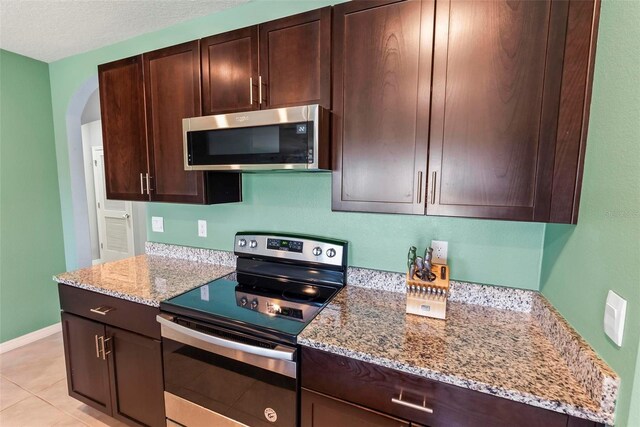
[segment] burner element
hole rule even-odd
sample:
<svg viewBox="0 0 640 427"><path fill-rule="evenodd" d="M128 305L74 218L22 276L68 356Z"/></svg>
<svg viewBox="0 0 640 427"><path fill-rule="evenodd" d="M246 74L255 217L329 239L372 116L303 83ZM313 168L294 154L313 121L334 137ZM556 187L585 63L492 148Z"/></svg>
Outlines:
<svg viewBox="0 0 640 427"><path fill-rule="evenodd" d="M313 286L306 286L300 290L286 289L282 290L282 298L291 301L310 302L315 300L319 293L317 288Z"/></svg>

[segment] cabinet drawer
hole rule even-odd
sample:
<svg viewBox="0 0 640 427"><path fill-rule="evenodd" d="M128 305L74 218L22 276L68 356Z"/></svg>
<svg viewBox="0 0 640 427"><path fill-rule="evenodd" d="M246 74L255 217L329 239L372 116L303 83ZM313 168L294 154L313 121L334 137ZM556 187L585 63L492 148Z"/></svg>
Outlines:
<svg viewBox="0 0 640 427"><path fill-rule="evenodd" d="M133 302L59 283L59 294L61 307L63 311L71 313L109 325L118 327L153 338L160 339L160 327L155 318L159 312L159 308Z"/></svg>
<svg viewBox="0 0 640 427"><path fill-rule="evenodd" d="M302 387L332 396L416 423L433 427L442 426L475 426L480 425L503 426L538 426L543 427L566 426L568 417L562 414L474 391L426 379L391 369L322 351L302 347Z"/></svg>

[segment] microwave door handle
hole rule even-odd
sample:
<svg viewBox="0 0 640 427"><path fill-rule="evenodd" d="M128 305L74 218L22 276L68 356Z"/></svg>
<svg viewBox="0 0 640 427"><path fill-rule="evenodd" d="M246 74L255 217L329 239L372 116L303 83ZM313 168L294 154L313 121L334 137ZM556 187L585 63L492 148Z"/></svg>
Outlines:
<svg viewBox="0 0 640 427"><path fill-rule="evenodd" d="M159 315L155 318L161 325L162 329L167 328L178 335L172 334L166 337L186 344L190 344L186 342L180 341L180 335L190 337L196 340L217 346L226 348L232 350L236 350L255 355L275 359L290 361L294 360L295 349L278 350L279 345L274 349L259 347L230 340L217 337L191 329L175 323ZM163 329L162 335L164 338L165 332Z"/></svg>

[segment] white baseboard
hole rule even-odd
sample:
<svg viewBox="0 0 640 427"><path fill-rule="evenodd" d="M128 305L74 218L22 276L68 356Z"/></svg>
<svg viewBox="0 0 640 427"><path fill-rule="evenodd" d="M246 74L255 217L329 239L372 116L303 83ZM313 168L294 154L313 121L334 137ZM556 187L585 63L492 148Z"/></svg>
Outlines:
<svg viewBox="0 0 640 427"><path fill-rule="evenodd" d="M61 323L59 322L57 323L43 328L8 341L0 343L0 354L13 350L54 334L61 331Z"/></svg>

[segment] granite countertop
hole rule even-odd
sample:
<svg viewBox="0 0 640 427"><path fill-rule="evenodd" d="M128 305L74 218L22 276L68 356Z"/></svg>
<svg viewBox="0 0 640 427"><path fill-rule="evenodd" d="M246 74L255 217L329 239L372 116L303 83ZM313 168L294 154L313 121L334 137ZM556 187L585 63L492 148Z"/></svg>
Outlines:
<svg viewBox="0 0 640 427"><path fill-rule="evenodd" d="M619 378L541 295L528 291L458 282L452 282L445 321L406 314L405 275L349 267L349 283L315 318L298 337L298 344L323 350L462 387L605 424L613 424ZM146 242L146 254L54 276L57 282L156 307L165 300L235 271L235 256L230 252Z"/></svg>
<svg viewBox="0 0 640 427"><path fill-rule="evenodd" d="M571 372L559 351L547 337L532 313L507 310L449 301L446 321L405 314L406 294L352 286L346 286L298 337L300 344L481 392L599 422L612 423L613 413L603 413L599 405Z"/></svg>
<svg viewBox="0 0 640 427"><path fill-rule="evenodd" d="M52 278L57 282L152 306L159 306L160 302L218 278L233 272L235 268L231 266L207 263L155 255L147 254L60 274Z"/></svg>

